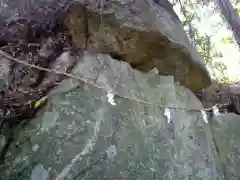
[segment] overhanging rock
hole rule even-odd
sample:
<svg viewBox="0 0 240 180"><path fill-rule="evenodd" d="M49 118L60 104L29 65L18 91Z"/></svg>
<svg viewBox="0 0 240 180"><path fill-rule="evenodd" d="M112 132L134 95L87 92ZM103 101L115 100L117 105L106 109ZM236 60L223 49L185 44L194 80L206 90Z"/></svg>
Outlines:
<svg viewBox="0 0 240 180"><path fill-rule="evenodd" d="M112 54L114 58L128 62L134 68L146 72L155 67L157 67L161 75L171 75L183 85L195 92L207 87L212 83L202 58L199 55L194 47L190 44L181 24L168 7L160 5L165 3L160 0L158 5L152 0L130 0L126 1L120 0L74 0L68 7L68 3L73 1L53 0L49 1L43 0L29 2L28 0L22 0L21 2L15 1L5 1L1 8L0 21L0 26L9 21L17 17L16 14L19 14L19 17L30 19L37 22L40 27L44 27L48 29L49 26L54 25L56 19L64 19L70 31L75 44L82 49L99 53L107 53ZM10 40L17 41L14 31L18 28L14 29L13 34L4 36L5 40ZM24 36L26 32L20 27L17 32ZM95 2L106 2L98 5L103 9L97 10ZM93 4L85 9L83 4ZM68 10L66 15L64 10Z"/></svg>
<svg viewBox="0 0 240 180"><path fill-rule="evenodd" d="M166 75L173 75L176 81L196 92L211 85L211 81L203 60L197 52L189 42L180 22L165 8L155 3L151 0L146 1L144 0L131 1L111 0L104 3L103 9L97 11L90 6L86 9L80 4L84 1L79 0L78 3L74 4L69 8L68 15L66 19L66 23L69 28L74 41L81 48L100 53L108 53L113 54L121 60L126 61L134 68L146 72L155 67L157 67L160 73ZM92 4L90 0L83 3Z"/></svg>

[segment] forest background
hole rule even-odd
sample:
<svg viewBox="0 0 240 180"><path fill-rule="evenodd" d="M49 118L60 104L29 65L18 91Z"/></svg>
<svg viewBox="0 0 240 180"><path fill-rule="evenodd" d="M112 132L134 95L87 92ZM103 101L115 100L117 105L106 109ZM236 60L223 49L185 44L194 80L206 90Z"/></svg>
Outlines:
<svg viewBox="0 0 240 180"><path fill-rule="evenodd" d="M185 30L192 44L196 47L198 51L203 57L206 63L211 76L215 80L220 83L240 83L240 48L239 44L240 36L238 35L238 31L240 34L240 20L239 16L240 10L240 0L168 0L174 5L174 9L177 14L182 22Z"/></svg>

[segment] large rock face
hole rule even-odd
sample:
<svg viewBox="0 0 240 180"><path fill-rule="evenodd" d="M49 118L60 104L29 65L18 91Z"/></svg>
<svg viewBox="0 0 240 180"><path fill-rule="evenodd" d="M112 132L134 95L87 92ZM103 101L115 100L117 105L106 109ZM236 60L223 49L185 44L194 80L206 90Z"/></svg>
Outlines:
<svg viewBox="0 0 240 180"><path fill-rule="evenodd" d="M240 179L239 168L239 121L240 117L232 114L223 114L212 118L208 117L209 123L205 123L201 114L202 104L189 89L173 83L175 79L195 92L211 83L202 60L189 43L179 22L164 9L143 0L131 1L131 5L118 0L107 1L106 7L100 4L103 9L96 12L89 7L85 9L80 1L69 8L65 21L77 46L86 50L82 58L75 56L77 63L72 73L81 81L73 79L66 79L48 94L48 104L30 121L23 122L15 129L5 129L0 132L0 180L7 180L13 179L50 180L87 179L91 180L106 179L154 179L173 180L177 179L210 180ZM66 69L67 62L71 61L65 53L58 65L59 70ZM4 71L0 75L0 83L5 85L2 80L8 75L8 70L4 63L1 67ZM147 73L132 69L132 67L146 72L156 66L160 73L169 74L175 76L159 76L155 69ZM169 122L165 115L166 106L170 107L171 118ZM115 94L113 103L109 98L108 90ZM112 57L129 62L130 63L114 60L106 53L110 53ZM52 79L56 77L52 73L47 79ZM5 13L10 17L13 12ZM215 93L219 90L217 86ZM232 92L236 93L234 87ZM17 6L14 2L12 6ZM94 51L99 53L94 55Z"/></svg>
<svg viewBox="0 0 240 180"><path fill-rule="evenodd" d="M170 4L160 0L157 5L154 0L130 0L126 1L120 0L78 0L68 4L66 0L49 0L51 1L41 0L39 1L33 0L30 4L28 0L19 1L9 0L1 4L0 27L1 28L5 19L8 23L15 19L17 14L21 17L36 21L40 24L39 28L49 29L52 24L57 23L53 20L58 18L63 19L68 27L74 42L79 48L100 53L109 53L115 58L129 62L133 68L146 72L155 67L159 70L160 74L169 75L174 76L176 81L196 92L210 85L211 81L203 60L189 42L180 22L172 10ZM24 26L18 29L19 34L24 36L30 31ZM4 37L8 42L12 33ZM12 32L14 41L15 35L18 32ZM67 9L67 15L62 12ZM87 3L87 6L82 5Z"/></svg>
<svg viewBox="0 0 240 180"><path fill-rule="evenodd" d="M16 179L20 180L29 179L54 179L58 180L77 179L167 179L171 180L180 179L199 179L211 180L221 178L220 166L217 160L209 125L204 122L199 111L189 111L183 109L202 109L201 104L191 91L178 85L174 85L172 77L161 77L154 71L144 74L131 68L128 64L113 60L110 56L101 54L93 55L86 52L72 71L75 75L89 81L85 83L71 79L66 80L55 89L49 93L49 100L47 105L38 115L27 124L22 124L14 133L14 139L9 148L1 148L6 152L0 168L0 177L5 180ZM171 112L170 124L164 115L165 106L175 107ZM117 94L114 98L115 105L106 97L108 89ZM7 144L7 136L0 136L0 148Z"/></svg>
<svg viewBox="0 0 240 180"><path fill-rule="evenodd" d="M152 0L145 1L145 0L130 1L112 0L105 2L104 6L101 4L102 9L96 11L96 6L92 7L91 0L83 1L89 5L85 8L82 1L80 0L77 3L70 6L66 21L74 41L80 48L101 53L109 53L122 60L130 63L132 67L145 72L155 67L159 70L160 74L174 75L176 81L196 92L210 85L211 81L205 67L203 60L189 42L183 29L181 24L176 17L171 14L169 10L163 6L157 4Z"/></svg>

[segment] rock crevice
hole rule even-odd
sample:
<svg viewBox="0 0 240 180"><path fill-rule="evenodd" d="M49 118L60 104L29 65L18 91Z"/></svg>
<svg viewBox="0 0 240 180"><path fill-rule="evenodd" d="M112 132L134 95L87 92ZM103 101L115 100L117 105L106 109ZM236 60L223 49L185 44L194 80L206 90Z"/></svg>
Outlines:
<svg viewBox="0 0 240 180"><path fill-rule="evenodd" d="M159 70L160 74L173 75L178 82L196 92L210 85L211 83L210 77L202 60L195 50L189 43L180 23L172 20L172 16L160 6L147 7L145 2L140 1L131 3L127 7L113 1L106 3L106 7L99 12L89 8L86 10L84 5L79 4L75 4L70 7L65 21L74 40L78 47L97 53L110 54L114 54L118 56L118 58L129 63L134 68L146 72L155 67ZM143 9L146 12L142 13Z"/></svg>

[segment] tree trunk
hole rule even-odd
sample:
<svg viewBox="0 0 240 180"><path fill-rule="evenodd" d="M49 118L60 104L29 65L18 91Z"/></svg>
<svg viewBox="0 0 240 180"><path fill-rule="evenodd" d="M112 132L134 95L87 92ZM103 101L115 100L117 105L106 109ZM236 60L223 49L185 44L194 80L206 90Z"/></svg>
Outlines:
<svg viewBox="0 0 240 180"><path fill-rule="evenodd" d="M224 18L227 22L229 26L232 30L233 31L233 35L240 49L240 19L237 13L237 12L232 5L229 0L215 0L215 1L219 8Z"/></svg>

